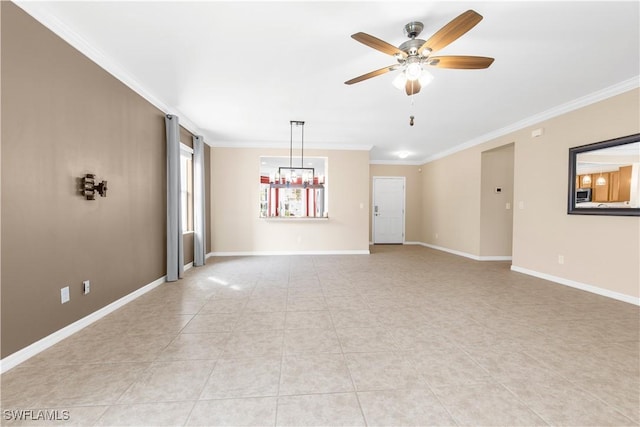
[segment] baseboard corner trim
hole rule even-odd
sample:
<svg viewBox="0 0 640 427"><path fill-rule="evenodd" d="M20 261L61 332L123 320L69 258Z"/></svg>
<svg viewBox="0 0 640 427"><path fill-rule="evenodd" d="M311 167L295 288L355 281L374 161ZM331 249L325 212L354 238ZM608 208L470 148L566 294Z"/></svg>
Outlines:
<svg viewBox="0 0 640 427"><path fill-rule="evenodd" d="M98 310L74 322L11 354L0 360L0 374L3 374L27 360L61 341L95 322L116 310L166 282L166 275L128 294Z"/></svg>
<svg viewBox="0 0 640 427"><path fill-rule="evenodd" d="M480 256L460 251L426 243L422 242L405 242L405 244L412 245L418 245L441 251L464 257L477 261L511 261L513 256Z"/></svg>
<svg viewBox="0 0 640 427"><path fill-rule="evenodd" d="M572 287L578 289L599 295L617 300L635 305L640 307L640 298L605 289L595 286L564 278L544 273L518 266L512 265L510 270L520 273L528 275L550 281L566 286Z"/></svg>

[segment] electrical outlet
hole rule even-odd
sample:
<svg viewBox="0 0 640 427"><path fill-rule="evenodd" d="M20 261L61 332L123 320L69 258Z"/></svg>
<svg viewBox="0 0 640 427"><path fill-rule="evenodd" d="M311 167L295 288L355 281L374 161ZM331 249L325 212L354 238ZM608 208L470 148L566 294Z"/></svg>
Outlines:
<svg viewBox="0 0 640 427"><path fill-rule="evenodd" d="M90 280L86 280L84 281L83 282L83 292L85 295L89 293L90 293Z"/></svg>
<svg viewBox="0 0 640 427"><path fill-rule="evenodd" d="M560 264L564 264L564 256L562 255L558 255L558 263Z"/></svg>
<svg viewBox="0 0 640 427"><path fill-rule="evenodd" d="M511 208L511 204L512 203L508 202L507 201L505 209L506 208L508 210L512 209Z"/></svg>
<svg viewBox="0 0 640 427"><path fill-rule="evenodd" d="M66 303L70 300L69 287L67 286L63 288L61 288L61 302L62 304Z"/></svg>

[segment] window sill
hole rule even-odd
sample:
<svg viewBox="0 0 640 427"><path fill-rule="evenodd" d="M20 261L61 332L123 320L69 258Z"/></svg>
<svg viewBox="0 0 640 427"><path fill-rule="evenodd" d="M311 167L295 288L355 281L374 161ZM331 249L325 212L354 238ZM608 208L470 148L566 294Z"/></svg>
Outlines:
<svg viewBox="0 0 640 427"><path fill-rule="evenodd" d="M186 235L190 234L194 234L194 233L193 229L192 231L184 231L182 232L183 236Z"/></svg>

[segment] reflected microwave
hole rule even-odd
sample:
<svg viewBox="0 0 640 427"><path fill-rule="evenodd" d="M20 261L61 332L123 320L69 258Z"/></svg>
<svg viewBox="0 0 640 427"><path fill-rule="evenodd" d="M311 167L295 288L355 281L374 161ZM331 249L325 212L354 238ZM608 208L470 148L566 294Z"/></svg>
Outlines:
<svg viewBox="0 0 640 427"><path fill-rule="evenodd" d="M592 193L591 195L592 189L590 188L577 188L575 197L576 203L587 202L591 202L592 198Z"/></svg>

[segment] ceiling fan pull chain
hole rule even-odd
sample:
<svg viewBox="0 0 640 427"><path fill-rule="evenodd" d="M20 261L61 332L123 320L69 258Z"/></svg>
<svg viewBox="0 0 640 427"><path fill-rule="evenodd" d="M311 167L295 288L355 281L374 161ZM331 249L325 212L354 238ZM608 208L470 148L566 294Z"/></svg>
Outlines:
<svg viewBox="0 0 640 427"><path fill-rule="evenodd" d="M413 94L410 97L411 102L410 103L410 109L409 124L410 126L414 126L414 118L415 118L413 114L415 102L415 94L411 93ZM412 84L413 86L413 81Z"/></svg>

